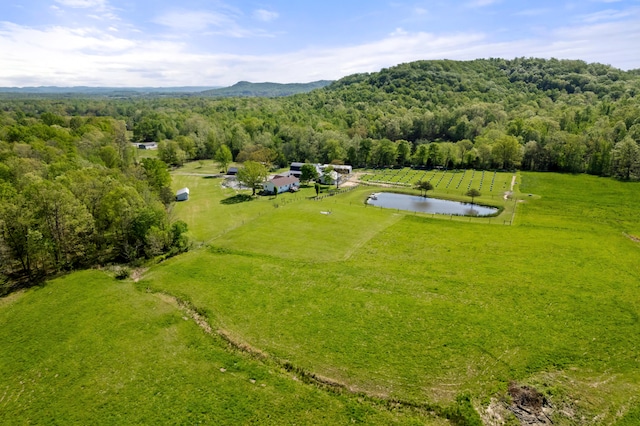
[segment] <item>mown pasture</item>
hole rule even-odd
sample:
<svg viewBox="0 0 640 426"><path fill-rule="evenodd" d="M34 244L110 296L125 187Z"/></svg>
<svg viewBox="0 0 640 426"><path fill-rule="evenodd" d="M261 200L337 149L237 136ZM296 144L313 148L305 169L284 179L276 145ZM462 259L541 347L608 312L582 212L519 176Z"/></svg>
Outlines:
<svg viewBox="0 0 640 426"><path fill-rule="evenodd" d="M237 398L239 409L231 412L208 409L206 418L247 423L273 412L287 423L400 422L440 422L442 418L420 417L413 411L393 411L372 401L396 400L442 407L454 407L456 398L468 394L478 412L484 415L492 401L508 401L507 388L511 381L538 388L554 404L556 424L638 422L640 383L638 348L640 343L638 266L640 257L639 185L586 176L519 173L515 196L503 214L516 219L510 227L500 220L441 217L365 207L363 201L372 188L366 187L316 201L311 190L248 201L220 185L222 180L175 174L174 185L191 187L192 200L175 206L174 215L188 222L193 239L204 246L151 268L136 285L108 280L96 272L75 274L2 303L0 331L13 344L2 352L5 359L38 352L50 365L26 355L3 369L0 390L11 393L18 382L45 374L45 367L72 370L85 359L86 388L98 413L104 403L120 414L127 408L118 393L102 394L99 380L87 372L94 361L108 364L123 393L143 390L140 405L151 412L155 402L151 381L136 384L117 377L128 377L121 360L107 362L95 353L96 344L83 345L80 338L94 329L116 354L129 347L144 354L134 364L157 375L168 386L179 378L195 382L204 394L214 398ZM178 321L182 314L153 293L174 295L198 308L213 326L238 343L267 354L267 360L254 360L203 334L191 321ZM293 380L282 365L321 376L375 399L328 392ZM254 384L246 380L266 372L278 383L274 410L258 401L253 411ZM230 356L252 371L219 389L198 380L215 376ZM61 316L62 341L75 340L78 358L62 359L69 348L52 344L45 329L53 311ZM18 399L9 406L21 420L35 416L27 407L16 408ZM167 339L171 333L172 357L150 343ZM511 174L495 174L497 185L511 184ZM19 338L19 324L31 322L30 334ZM487 193L485 202L501 200L501 190ZM178 377L167 374L166 365L180 364ZM183 396L176 401L198 405L196 397ZM69 397L82 388L67 381ZM174 418L191 423L187 413L180 411ZM186 371L194 361L201 368L192 375ZM327 403L325 418L314 409ZM437 188L432 192L446 196L450 188ZM169 311L160 319L153 317L161 309ZM34 383L22 393L37 392Z"/></svg>
<svg viewBox="0 0 640 426"><path fill-rule="evenodd" d="M639 306L633 296L638 289L638 244L628 236L638 235L638 186L595 177L546 174L523 174L515 226L497 226L484 222L453 221L398 212L363 208L361 201L367 188L320 201L308 201L299 195L278 208L263 209L255 218L210 241L209 252L187 255L153 271L149 276L150 285L189 298L195 305L211 309L211 318L239 339L311 371L348 384L351 388L412 400L450 401L462 392L470 392L482 401L506 389L508 381L544 382L551 392L565 393L585 403L576 409L606 413L635 403L629 389L637 389L638 378L636 348ZM188 276L188 286L182 285L180 276ZM575 382L607 384L577 386ZM599 405L584 401L601 398ZM330 209L331 215L319 214Z"/></svg>

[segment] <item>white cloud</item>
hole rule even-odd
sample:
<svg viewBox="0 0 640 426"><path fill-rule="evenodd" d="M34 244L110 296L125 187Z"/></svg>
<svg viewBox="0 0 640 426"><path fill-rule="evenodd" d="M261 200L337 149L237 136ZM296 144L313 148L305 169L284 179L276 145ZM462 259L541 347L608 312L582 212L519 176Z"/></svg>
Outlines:
<svg viewBox="0 0 640 426"><path fill-rule="evenodd" d="M0 69L0 86L51 85L152 86L211 85L230 85L240 80L286 82L305 82L320 79L336 79L352 73L371 72L400 63L423 59L470 59L492 57L510 58L523 56L567 58L606 63L625 69L640 68L640 17L635 16L622 22L604 22L571 26L545 32L534 38L504 41L482 32L464 32L445 34L414 32L399 28L384 38L366 43L347 46L329 46L309 48L272 55L224 54L197 52L188 44L159 36L154 38L131 30L116 32L115 27L100 29L92 27L68 28L58 26L41 30L0 21L0 49L3 65ZM211 15L206 18L189 16L173 21L175 30L189 26L206 30L216 26L228 29L229 22L219 15Z"/></svg>
<svg viewBox="0 0 640 426"><path fill-rule="evenodd" d="M268 37L272 35L262 30L253 28L245 28L238 23L236 16L230 13L224 13L209 11L170 11L158 16L153 19L154 23L167 27L181 35L184 33L202 33L208 35L219 35L236 38L263 37Z"/></svg>
<svg viewBox="0 0 640 426"><path fill-rule="evenodd" d="M476 8L489 6L497 3L501 0L473 0L465 4L467 7Z"/></svg>
<svg viewBox="0 0 640 426"><path fill-rule="evenodd" d="M153 22L179 31L202 31L212 27L225 28L237 27L235 21L225 14L215 12L183 11L171 11L158 16L153 19Z"/></svg>
<svg viewBox="0 0 640 426"><path fill-rule="evenodd" d="M67 8L84 10L87 9L94 13L86 15L89 18L100 21L107 21L105 20L115 21L120 20L113 7L112 8L107 0L55 0L56 3ZM68 11L54 4L50 6L58 16Z"/></svg>
<svg viewBox="0 0 640 426"><path fill-rule="evenodd" d="M253 12L253 14L254 18L260 21L265 22L269 22L274 20L278 18L279 14L276 12L270 11L263 9L258 9Z"/></svg>
<svg viewBox="0 0 640 426"><path fill-rule="evenodd" d="M59 4L72 8L104 8L108 5L106 0L54 0Z"/></svg>
<svg viewBox="0 0 640 426"><path fill-rule="evenodd" d="M406 36L408 33L404 29L399 27L400 28L396 28L390 35L391 36Z"/></svg>
<svg viewBox="0 0 640 426"><path fill-rule="evenodd" d="M548 9L541 8L537 9L528 9L524 10L514 13L515 16L538 16L543 15L549 12L550 10Z"/></svg>
<svg viewBox="0 0 640 426"><path fill-rule="evenodd" d="M603 21L609 21L621 19L634 15L634 10L618 10L608 9L585 15L582 15L578 17L580 21L587 23L593 23Z"/></svg>

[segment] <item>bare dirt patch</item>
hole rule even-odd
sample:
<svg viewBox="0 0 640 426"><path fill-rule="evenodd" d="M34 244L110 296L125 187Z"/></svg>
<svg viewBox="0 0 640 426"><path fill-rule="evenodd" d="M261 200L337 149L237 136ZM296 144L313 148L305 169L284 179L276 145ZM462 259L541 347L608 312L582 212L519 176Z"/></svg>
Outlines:
<svg viewBox="0 0 640 426"><path fill-rule="evenodd" d="M544 426L553 424L551 417L555 413L555 409L551 403L543 394L533 387L525 385L520 385L515 382L510 382L506 395L493 398L487 408L478 410L485 425L500 426L507 424L512 424L514 415L520 425L535 426Z"/></svg>
<svg viewBox="0 0 640 426"><path fill-rule="evenodd" d="M638 243L640 244L640 237L636 236L631 234L623 233L626 237L633 241L633 242Z"/></svg>
<svg viewBox="0 0 640 426"><path fill-rule="evenodd" d="M553 424L550 416L553 412L553 408L545 396L534 388L524 385L519 385L512 381L509 385L508 392L511 398L512 402L508 409L517 417L521 424L536 426Z"/></svg>
<svg viewBox="0 0 640 426"><path fill-rule="evenodd" d="M0 297L0 306L7 306L16 301L24 295L26 291L24 290L19 290L17 291L12 293L6 296L2 297Z"/></svg>
<svg viewBox="0 0 640 426"><path fill-rule="evenodd" d="M510 188L510 190L505 192L504 195L504 200L508 200L513 194L513 192L516 182L516 175L513 175L512 178Z"/></svg>
<svg viewBox="0 0 640 426"><path fill-rule="evenodd" d="M147 268L135 268L131 273L131 278L135 281L133 282L137 282L143 277L144 273L149 269Z"/></svg>

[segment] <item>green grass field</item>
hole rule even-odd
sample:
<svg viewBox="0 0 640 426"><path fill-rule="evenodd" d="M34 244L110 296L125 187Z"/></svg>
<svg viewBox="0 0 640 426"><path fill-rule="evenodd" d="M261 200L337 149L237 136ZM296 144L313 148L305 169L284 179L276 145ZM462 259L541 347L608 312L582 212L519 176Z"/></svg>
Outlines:
<svg viewBox="0 0 640 426"><path fill-rule="evenodd" d="M238 203L235 191L221 187L221 180L181 174L174 175L174 187L189 186L192 199L175 206L173 215L186 221L199 248L150 268L139 283L118 282L97 271L76 273L49 283L45 287L0 299L0 341L10 343L0 348L0 409L19 423L88 423L104 417L107 423L149 423L168 418L173 422L344 424L354 421L375 424L445 424L447 415L454 424L472 424L477 415L450 416L468 395L477 413L490 423L489 408L508 400L507 389L511 381L537 388L551 401L555 424L638 424L640 420L640 308L638 271L640 258L640 185L595 177L531 173L518 173L515 197L503 201L512 173L427 171L436 188L431 195L453 198L482 182L483 201L506 207L499 218L455 218L364 207L371 185L314 201L314 189ZM212 327L239 344L267 355L263 360L229 348L224 339L206 334L163 294L185 299L205 315ZM294 374L315 374L350 390L336 393L294 378ZM391 170L384 182L415 183L426 172ZM502 412L505 421L515 425L515 416ZM406 408L415 405L433 413Z"/></svg>
<svg viewBox="0 0 640 426"><path fill-rule="evenodd" d="M46 287L0 300L0 424L207 424L340 424L354 420L365 423L390 424L398 421L409 424L420 419L415 413L384 410L369 402L361 402L348 396L329 393L305 384L268 362L259 362L238 351L230 350L224 341L206 334L168 298L135 290L132 282L118 282L101 271L85 271L50 282Z"/></svg>
<svg viewBox="0 0 640 426"><path fill-rule="evenodd" d="M430 181L436 191L442 194L457 195L462 195L472 188L478 189L485 195L491 197L501 197L504 192L510 189L512 173L468 170L416 170L408 168L400 169L366 169L362 171L361 181L376 184L387 184L408 187L412 187L419 181Z"/></svg>

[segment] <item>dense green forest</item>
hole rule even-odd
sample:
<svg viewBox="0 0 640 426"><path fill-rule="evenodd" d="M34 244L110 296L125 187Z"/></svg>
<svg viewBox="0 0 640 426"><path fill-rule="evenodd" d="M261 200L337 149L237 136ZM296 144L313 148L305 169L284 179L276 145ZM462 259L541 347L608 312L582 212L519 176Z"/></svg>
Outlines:
<svg viewBox="0 0 640 426"><path fill-rule="evenodd" d="M348 163L357 166L391 167L398 166L526 170L583 173L633 180L640 178L640 70L626 72L604 65L572 60L519 59L510 60L422 61L396 66L376 73L352 75L311 92L278 99L258 98L213 99L201 96L126 98L121 99L6 95L0 99L0 210L2 270L6 275L19 272L29 277L85 265L134 260L184 248L184 224L170 220L172 195L167 165L178 166L189 160L215 158L223 145L229 148L235 161L258 160L281 168L293 161ZM159 160L136 161L129 141L159 141Z"/></svg>
<svg viewBox="0 0 640 426"><path fill-rule="evenodd" d="M44 110L36 115L26 115L18 108L4 113L0 117L0 247L1 273L34 282L50 273L112 262L129 262L166 253L175 253L187 249L184 222L171 220L170 207L174 197L170 187L171 177L165 163L156 159L145 159L139 162L134 161L134 151L127 139L125 123L110 117L73 117L61 116Z"/></svg>

